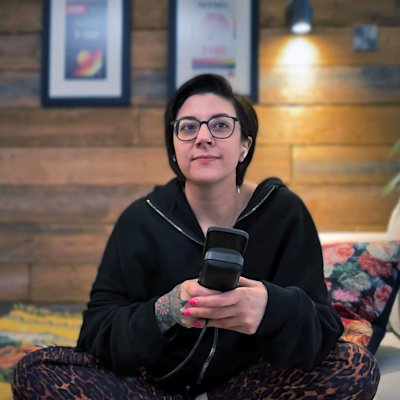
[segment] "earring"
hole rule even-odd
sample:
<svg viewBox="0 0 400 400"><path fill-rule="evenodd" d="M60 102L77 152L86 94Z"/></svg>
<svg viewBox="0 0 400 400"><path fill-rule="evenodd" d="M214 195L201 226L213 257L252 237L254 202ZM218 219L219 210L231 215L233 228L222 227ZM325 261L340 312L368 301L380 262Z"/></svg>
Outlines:
<svg viewBox="0 0 400 400"><path fill-rule="evenodd" d="M174 161L176 164L177 158L176 160L176 156L174 153L172 156L173 163Z"/></svg>
<svg viewBox="0 0 400 400"><path fill-rule="evenodd" d="M246 157L248 153L248 149L247 148L243 146L242 154L243 158L247 158Z"/></svg>

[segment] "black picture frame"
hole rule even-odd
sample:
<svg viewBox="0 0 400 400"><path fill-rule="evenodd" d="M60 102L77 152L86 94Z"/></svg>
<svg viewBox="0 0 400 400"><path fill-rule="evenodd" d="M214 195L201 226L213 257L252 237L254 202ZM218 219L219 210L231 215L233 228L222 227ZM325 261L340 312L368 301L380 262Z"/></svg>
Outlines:
<svg viewBox="0 0 400 400"><path fill-rule="evenodd" d="M76 38L76 24L73 19L67 20L67 6L74 5L74 0L43 0L42 64L41 69L41 103L43 107L71 106L129 106L131 94L130 59L131 35L131 0L81 0L75 4L81 7L85 5L92 10L94 5L100 6L95 2L105 2L106 6L98 13L108 24L108 29L98 29L87 30L88 24L84 25L81 32L86 35L87 43L93 33L103 38L104 52L97 53L97 63L98 72L104 70L103 76L98 77L88 76L71 77L72 71L68 49L76 50L76 46L82 45ZM92 66L96 67L96 56L88 60L93 61ZM96 55L86 52L87 58ZM111 13L114 25L110 25ZM121 41L119 47L115 40ZM73 35L67 36L72 29ZM97 26L103 25L97 21ZM115 53L119 56L112 57ZM68 37L70 41L67 46ZM121 23L116 23L115 19Z"/></svg>
<svg viewBox="0 0 400 400"><path fill-rule="evenodd" d="M259 68L258 64L259 54L259 0L243 0L243 5L247 1L249 9L247 14L250 18L249 31L247 35L249 39L248 42L249 50L248 55L249 65L246 72L240 71L243 77L248 80L247 90L238 90L234 82L231 82L230 78L225 76L231 84L235 92L246 95L253 103L257 103L259 98ZM180 0L169 0L169 28L168 51L168 95L171 96L178 87L185 81L193 77L202 73L212 73L219 74L218 69L201 72L200 70L181 82L177 78L179 66L178 65L178 55L179 50L178 41L186 35L178 35L179 13ZM223 4L223 1L211 2L200 2L193 1L194 3ZM243 16L239 14L238 16L237 26L241 23L240 18ZM240 55L238 50L235 57L239 58ZM190 18L186 12L184 18ZM190 37L189 33L186 37Z"/></svg>

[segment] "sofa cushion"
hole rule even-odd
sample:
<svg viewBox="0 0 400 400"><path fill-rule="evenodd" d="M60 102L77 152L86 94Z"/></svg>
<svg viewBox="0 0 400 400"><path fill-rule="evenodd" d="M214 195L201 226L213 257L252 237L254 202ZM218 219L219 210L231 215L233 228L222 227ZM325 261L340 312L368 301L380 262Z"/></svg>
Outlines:
<svg viewBox="0 0 400 400"><path fill-rule="evenodd" d="M353 342L364 346L374 354L385 334L387 322L400 284L400 241L382 241L380 242L356 242L336 243L323 245L324 273L327 287L332 299L332 304L341 316L345 329L342 339Z"/></svg>

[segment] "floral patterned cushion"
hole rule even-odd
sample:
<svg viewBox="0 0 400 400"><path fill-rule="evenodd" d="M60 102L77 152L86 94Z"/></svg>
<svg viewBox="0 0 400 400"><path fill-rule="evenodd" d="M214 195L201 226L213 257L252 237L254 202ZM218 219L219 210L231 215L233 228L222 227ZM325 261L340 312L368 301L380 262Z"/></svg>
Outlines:
<svg viewBox="0 0 400 400"><path fill-rule="evenodd" d="M395 297L400 285L400 241L388 241L386 242L356 243L355 242L328 244L322 246L323 252L325 281L331 296L333 305L341 317L345 328L342 338L347 341L354 342L363 346L374 354L385 334L386 326Z"/></svg>

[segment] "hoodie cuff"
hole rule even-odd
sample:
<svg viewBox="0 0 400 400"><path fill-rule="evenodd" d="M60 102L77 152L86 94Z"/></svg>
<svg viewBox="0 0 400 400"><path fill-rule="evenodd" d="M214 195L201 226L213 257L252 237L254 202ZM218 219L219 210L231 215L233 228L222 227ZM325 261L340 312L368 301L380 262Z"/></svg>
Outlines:
<svg viewBox="0 0 400 400"><path fill-rule="evenodd" d="M159 297L156 297L141 305L140 309L136 312L131 324L132 331L132 335L137 343L142 343L141 348L143 352L142 356L147 357L149 353L161 353L164 346L174 340L176 333L176 326L170 327L172 328L163 334L159 328L155 314L155 303Z"/></svg>
<svg viewBox="0 0 400 400"><path fill-rule="evenodd" d="M262 320L256 332L256 335L273 335L278 332L285 324L288 318L291 318L291 312L295 309L294 305L298 299L298 294L295 288L291 287L289 288L285 288L266 281L262 281L266 288L268 293L268 300L266 310Z"/></svg>

